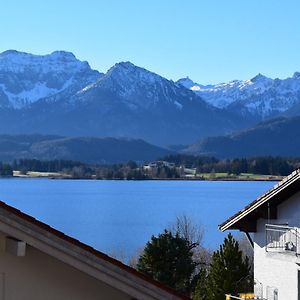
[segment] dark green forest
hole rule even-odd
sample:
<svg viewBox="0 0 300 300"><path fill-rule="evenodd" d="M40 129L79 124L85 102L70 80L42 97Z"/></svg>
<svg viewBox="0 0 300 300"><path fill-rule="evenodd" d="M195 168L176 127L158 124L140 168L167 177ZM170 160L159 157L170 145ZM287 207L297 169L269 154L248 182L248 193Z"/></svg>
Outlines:
<svg viewBox="0 0 300 300"><path fill-rule="evenodd" d="M220 173L236 174L247 173L269 175L279 175L284 176L290 174L294 170L300 167L300 158L296 158L274 157L270 156L258 157L245 158L227 159L218 159L214 157L187 155L178 154L176 155L169 155L162 158L162 160L175 163L177 166L182 165L188 168L196 168L198 173L209 173L213 172Z"/></svg>
<svg viewBox="0 0 300 300"><path fill-rule="evenodd" d="M43 172L60 173L72 178L116 179L138 180L151 179L175 179L184 178L185 174L184 171L186 167L195 171L195 178L201 179L201 173L221 173L237 175L244 173L255 174L281 176L285 176L289 174L294 170L300 167L300 158L266 157L230 159L223 160L211 157L177 154L175 155L170 155L160 158L159 161L174 163L174 167L170 167L165 165L159 165L147 169L142 165L134 161L128 161L127 163L111 164L89 164L77 161L67 160L51 160L21 159L15 160L11 163L0 162L0 176L13 176L13 170L18 171L22 174L27 174L27 172Z"/></svg>

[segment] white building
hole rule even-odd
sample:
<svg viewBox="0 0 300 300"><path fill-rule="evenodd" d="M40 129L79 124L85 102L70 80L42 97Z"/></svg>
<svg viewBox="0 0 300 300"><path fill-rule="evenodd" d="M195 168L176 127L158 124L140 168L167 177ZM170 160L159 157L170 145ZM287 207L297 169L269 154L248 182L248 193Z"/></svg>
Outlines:
<svg viewBox="0 0 300 300"><path fill-rule="evenodd" d="M259 299L286 300L300 300L300 170L297 170L277 184L270 190L220 225L221 231L236 229L246 233L254 248L254 273L255 283L254 292Z"/></svg>
<svg viewBox="0 0 300 300"><path fill-rule="evenodd" d="M143 168L147 170L155 168L164 167L173 168L177 167L175 165L175 163L173 163L165 161L155 161L144 165Z"/></svg>
<svg viewBox="0 0 300 300"><path fill-rule="evenodd" d="M111 300L118 299L122 300L145 299L189 299L184 296L112 258L68 236L4 203L0 201L0 300L93 300L104 299Z"/></svg>

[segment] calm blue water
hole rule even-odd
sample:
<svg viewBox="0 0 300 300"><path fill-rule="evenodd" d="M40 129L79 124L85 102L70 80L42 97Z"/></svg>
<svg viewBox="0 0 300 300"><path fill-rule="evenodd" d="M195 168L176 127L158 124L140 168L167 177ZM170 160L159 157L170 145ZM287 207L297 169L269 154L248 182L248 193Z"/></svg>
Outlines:
<svg viewBox="0 0 300 300"><path fill-rule="evenodd" d="M218 225L231 215L274 185L274 182L230 182L208 181L111 181L77 180L20 179L0 179L0 199L5 202L66 233L106 253L122 255L126 257L133 255L144 246L153 234L157 235L174 222L177 216L185 214L203 226L205 231L204 242L207 247L214 249L222 242L225 235L218 230Z"/></svg>

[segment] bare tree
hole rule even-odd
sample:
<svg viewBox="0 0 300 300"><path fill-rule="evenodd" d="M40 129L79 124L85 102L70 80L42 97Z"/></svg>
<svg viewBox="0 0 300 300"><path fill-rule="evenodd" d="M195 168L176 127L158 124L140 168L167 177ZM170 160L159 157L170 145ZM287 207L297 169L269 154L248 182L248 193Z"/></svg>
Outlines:
<svg viewBox="0 0 300 300"><path fill-rule="evenodd" d="M191 245L196 244L201 247L204 235L204 231L202 225L198 223L198 224L190 217L184 214L180 216L175 217L177 218L176 219L175 223L171 225L170 230L173 234L179 234L179 236L185 239L191 243Z"/></svg>
<svg viewBox="0 0 300 300"><path fill-rule="evenodd" d="M142 248L141 248L137 250L135 254L129 257L128 261L128 265L131 267L136 269L137 265L139 259L143 253L144 249Z"/></svg>
<svg viewBox="0 0 300 300"><path fill-rule="evenodd" d="M184 214L177 217L175 222L171 225L169 230L174 234L179 234L179 236L189 241L191 248L193 252L193 259L197 264L196 273L202 268L206 268L204 269L208 269L211 261L212 251L206 249L203 245L204 233L204 229L201 223L197 222L189 216Z"/></svg>

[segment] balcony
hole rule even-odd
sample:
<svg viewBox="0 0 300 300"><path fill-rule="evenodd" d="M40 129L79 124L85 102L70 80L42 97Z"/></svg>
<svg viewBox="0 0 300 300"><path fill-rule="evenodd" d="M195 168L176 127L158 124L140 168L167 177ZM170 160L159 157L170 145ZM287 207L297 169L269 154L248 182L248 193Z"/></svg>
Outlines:
<svg viewBox="0 0 300 300"><path fill-rule="evenodd" d="M288 253L297 255L300 254L300 228L294 227L290 227L286 225L266 224L266 252Z"/></svg>

